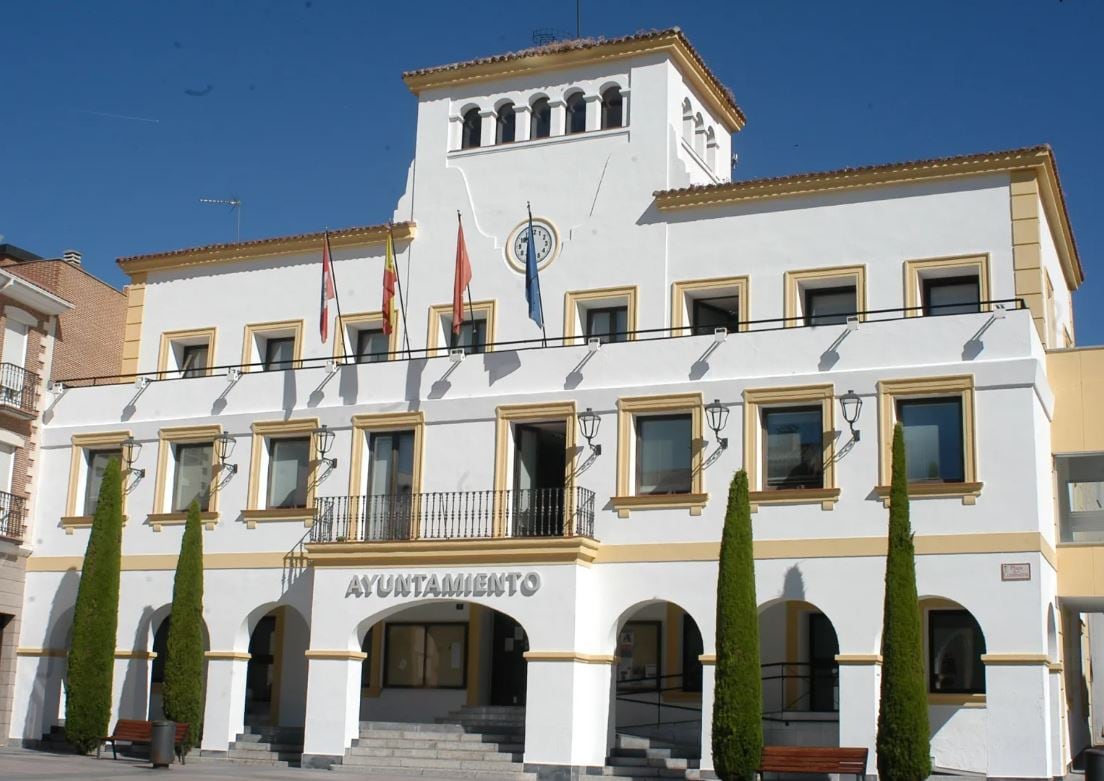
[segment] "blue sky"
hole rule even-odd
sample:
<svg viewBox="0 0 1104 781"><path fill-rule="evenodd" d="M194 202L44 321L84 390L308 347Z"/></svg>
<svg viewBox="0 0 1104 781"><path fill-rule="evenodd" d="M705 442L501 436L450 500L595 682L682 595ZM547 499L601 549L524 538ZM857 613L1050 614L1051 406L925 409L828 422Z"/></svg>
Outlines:
<svg viewBox="0 0 1104 781"><path fill-rule="evenodd" d="M412 151L416 101L400 80L401 71L527 47L536 27L575 32L575 0L383 3L324 0L206 2L36 1L0 5L4 52L0 72L0 232L6 241L49 257L76 247L92 271L119 286L125 281L113 262L119 256L233 240L235 224L225 207L198 204L200 197L243 199L242 239L384 222L402 190ZM582 32L606 37L680 25L750 118L734 144L740 158L736 179L1050 143L1055 149L1087 278L1077 297L1079 344L1104 343L1104 274L1097 276L1096 257L1104 250L1102 132L1104 125L1104 4L1096 0L937 0L918 2L718 2L631 0L582 0Z"/></svg>

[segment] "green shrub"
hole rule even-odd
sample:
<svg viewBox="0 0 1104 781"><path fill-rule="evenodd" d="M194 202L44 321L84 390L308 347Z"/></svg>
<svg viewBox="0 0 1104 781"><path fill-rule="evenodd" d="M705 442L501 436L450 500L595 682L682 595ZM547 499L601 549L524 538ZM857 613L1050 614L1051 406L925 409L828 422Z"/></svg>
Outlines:
<svg viewBox="0 0 1104 781"><path fill-rule="evenodd" d="M876 738L879 776L883 781L922 781L930 775L930 737L927 698L923 666L923 641L915 572L914 546L909 517L909 504L903 427L898 423L893 431L892 472L886 568L882 644L882 669L879 718Z"/></svg>
<svg viewBox="0 0 1104 781"><path fill-rule="evenodd" d="M758 615L755 585L752 526L746 472L739 470L731 481L718 565L715 682L712 727L712 748L715 773L724 781L753 781L760 762L763 742L762 721L762 699Z"/></svg>
<svg viewBox="0 0 1104 781"><path fill-rule="evenodd" d="M163 708L167 719L190 725L184 746L186 750L199 745L202 734L204 707L204 687L203 674L204 652L202 607L203 601L203 575L202 524L198 502L193 502L189 508L174 579L173 597L166 649L163 690Z"/></svg>
<svg viewBox="0 0 1104 781"><path fill-rule="evenodd" d="M97 748L108 733L111 712L120 584L122 476L118 460L112 459L105 469L83 563L73 617L72 639L67 662L66 735L68 741L85 754Z"/></svg>

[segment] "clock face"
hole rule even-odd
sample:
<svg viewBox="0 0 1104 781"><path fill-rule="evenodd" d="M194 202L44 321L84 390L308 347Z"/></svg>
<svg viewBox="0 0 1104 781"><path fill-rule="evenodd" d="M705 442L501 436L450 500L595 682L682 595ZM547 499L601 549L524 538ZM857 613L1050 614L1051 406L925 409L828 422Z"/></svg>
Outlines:
<svg viewBox="0 0 1104 781"><path fill-rule="evenodd" d="M534 218L532 224L533 240L538 266L542 268L552 261L557 249L558 237L553 227L545 221ZM513 233L507 248L507 258L517 270L524 271L528 259L529 223L526 219Z"/></svg>

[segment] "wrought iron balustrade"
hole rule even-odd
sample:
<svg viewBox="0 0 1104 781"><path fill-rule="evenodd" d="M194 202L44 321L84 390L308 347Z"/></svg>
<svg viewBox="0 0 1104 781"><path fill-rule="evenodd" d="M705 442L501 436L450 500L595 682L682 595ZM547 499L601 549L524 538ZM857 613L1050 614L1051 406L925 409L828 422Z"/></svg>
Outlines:
<svg viewBox="0 0 1104 781"><path fill-rule="evenodd" d="M27 370L23 367L8 363L0 363L0 406L19 410L32 415L37 414L37 401L39 382L38 375Z"/></svg>
<svg viewBox="0 0 1104 781"><path fill-rule="evenodd" d="M25 529L24 525L26 516L25 499L7 492L0 491L0 538L5 538L22 541Z"/></svg>
<svg viewBox="0 0 1104 781"><path fill-rule="evenodd" d="M314 519L310 542L382 542L386 541L515 538L593 537L595 494L588 489L577 487L571 489L557 488L439 492L323 497L315 499Z"/></svg>

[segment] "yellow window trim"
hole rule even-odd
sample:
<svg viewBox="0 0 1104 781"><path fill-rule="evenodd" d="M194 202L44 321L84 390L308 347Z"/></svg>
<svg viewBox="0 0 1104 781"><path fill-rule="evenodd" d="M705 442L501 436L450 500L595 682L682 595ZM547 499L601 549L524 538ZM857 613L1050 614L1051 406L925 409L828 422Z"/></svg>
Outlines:
<svg viewBox="0 0 1104 781"><path fill-rule="evenodd" d="M62 516L59 521L59 526L65 530L66 535L72 535L78 529L90 529L95 516L88 516ZM127 526L128 517L125 513L122 517L121 527Z"/></svg>
<svg viewBox="0 0 1104 781"><path fill-rule="evenodd" d="M157 368L161 380L170 375L180 375L179 369L169 370L169 359L173 352L172 347L174 342L189 340L187 345L200 344L205 340L208 350L205 370L208 374L215 364L215 349L217 334L217 327L196 329L168 331L161 334Z"/></svg>
<svg viewBox="0 0 1104 781"><path fill-rule="evenodd" d="M530 422L564 421L565 426L565 440L564 509L565 515L564 536L572 536L574 532L569 523L574 519L574 484L576 432L576 407L573 401L504 405L496 406L496 422L494 476L495 502L493 535L499 537L504 535L503 521L505 517L504 496L501 492L511 487L508 482L511 448L511 431L513 423Z"/></svg>
<svg viewBox="0 0 1104 781"><path fill-rule="evenodd" d="M963 420L962 425L964 444L964 481L960 483L941 484L929 483L913 483L909 485L909 495L920 498L944 496L961 497L963 504L974 504L983 484L978 480L974 388L973 375L952 376L882 381L878 382L879 438L879 484L876 491L888 499L888 487L890 483L892 439L896 420L895 403L896 399L954 396L960 396L962 400Z"/></svg>
<svg viewBox="0 0 1104 781"><path fill-rule="evenodd" d="M639 286L612 287L578 291L565 292L563 334L565 338L564 344L580 344L576 340L577 333L576 324L580 322L585 331L585 323L580 306L588 303L613 299L624 299L627 307L627 328L630 333L628 337L631 340L636 338L634 333L637 329Z"/></svg>
<svg viewBox="0 0 1104 781"><path fill-rule="evenodd" d="M907 260L904 264L904 276L906 317L916 317L921 316L922 295L921 282L924 272L941 271L952 269L966 273L975 272L979 280L979 295L982 302L991 300L990 262L988 253L982 254ZM982 307L983 311L988 311L988 307Z"/></svg>
<svg viewBox="0 0 1104 781"><path fill-rule="evenodd" d="M833 384L757 389L744 390L744 463L754 504L820 504L823 510L832 510L839 496L835 472L835 393ZM761 465L762 451L762 426L761 413L764 408L821 404L823 433L823 489L765 490L762 485Z"/></svg>
<svg viewBox="0 0 1104 781"><path fill-rule="evenodd" d="M750 319L749 288L749 276L735 276L731 277L680 281L672 283L671 317L671 326L675 333L681 333L689 329L693 324L686 305L688 298L693 299L710 297L702 294L712 291L727 291L734 290L738 298L738 318L741 324L746 324ZM747 325L741 325L739 330L746 330Z"/></svg>
<svg viewBox="0 0 1104 781"><path fill-rule="evenodd" d="M361 481L368 434L376 432L412 430L414 434L412 493L416 495L422 493L423 470L424 462L425 417L422 411L409 412L356 414L352 416L352 439L349 478L349 495L354 505L367 487L361 485ZM359 517L359 508L353 507L351 515L354 519ZM416 538L418 532L416 528L411 531ZM350 533L355 536L355 528ZM413 515L418 519L418 512Z"/></svg>
<svg viewBox="0 0 1104 781"><path fill-rule="evenodd" d="M377 327L382 329L384 318L382 310L365 312L342 315L335 320L336 324L333 352L334 358L349 354L345 343L348 329L359 329L367 327ZM398 351L398 327L396 326L388 336L388 351L393 354ZM355 342L351 348L356 349Z"/></svg>
<svg viewBox="0 0 1104 781"><path fill-rule="evenodd" d="M986 694L948 693L936 693L928 692L927 699L929 705L937 705L954 706L968 708L986 708Z"/></svg>
<svg viewBox="0 0 1104 781"><path fill-rule="evenodd" d="M306 516L313 517L313 512L315 485L313 477L318 458L316 438L312 434L319 425L318 418L294 418L288 420L266 421L255 421L251 427L252 434L247 508L243 512L248 528L254 528L254 521L261 516L255 515L252 522L248 513L252 511L271 509L262 506L259 495L260 485L260 471L265 440L269 438L284 438L305 435L309 437L309 461L312 473L308 478L306 504L306 508L271 508L282 510L295 510L294 519L298 520Z"/></svg>
<svg viewBox="0 0 1104 781"><path fill-rule="evenodd" d="M293 332L294 344L294 361L301 361L303 353L303 340L304 320L295 320L275 321L251 324L247 324L244 329L242 356L242 371L246 372L262 370L257 366L250 365L263 363L263 354L257 355L257 361L253 361L255 341L257 337L263 337L267 334L283 333L289 331Z"/></svg>
<svg viewBox="0 0 1104 781"><path fill-rule="evenodd" d="M618 399L617 480L617 494L609 500L621 519L628 518L633 509L685 508L694 516L700 515L708 499L704 486L703 464L706 444L703 433L703 398L701 393L682 393ZM687 494L653 495L635 495L634 490L634 454L635 417L639 415L678 413L687 413L691 415L692 454L691 465L692 474L691 491Z"/></svg>
<svg viewBox="0 0 1104 781"><path fill-rule="evenodd" d="M150 513L147 517L147 523L153 531L158 533L162 531L162 527L184 525L187 519L188 512L166 512L164 513ZM213 531L219 520L218 512L206 511L199 514L204 527L208 531Z"/></svg>
<svg viewBox="0 0 1104 781"><path fill-rule="evenodd" d="M81 467L86 449L103 449L121 446L123 441L133 436L130 430L113 431L72 435L70 469L65 518L73 519L73 523L62 524L66 529L67 534L71 534L73 529L86 525L77 519L86 518L91 525L91 516L78 515L77 510L78 501L84 497L78 497ZM123 490L122 495L122 513L126 515L127 492ZM120 463L121 468L125 469L124 465Z"/></svg>
<svg viewBox="0 0 1104 781"><path fill-rule="evenodd" d="M801 319L804 308L804 302L801 294L803 285L814 283L813 289L820 287L833 287L853 284L856 290L856 307L858 312L865 312L867 308L866 277L866 267L862 265L853 265L784 272L784 314L786 327L796 327L804 323ZM859 318L865 321L865 315L860 314Z"/></svg>
<svg viewBox="0 0 1104 781"><path fill-rule="evenodd" d="M453 305L450 303L434 305L429 308L427 335L427 356L432 357L444 354L447 346L440 343L442 334L452 332L444 327L446 320L451 322ZM486 338L487 350L491 351L496 340L497 302L493 300L487 300L470 302L465 299L464 304L465 323L471 318L486 321Z"/></svg>
<svg viewBox="0 0 1104 781"><path fill-rule="evenodd" d="M212 515L217 522L218 514L218 482L221 477L217 453L213 445L214 441L222 432L221 425L217 424L162 428L159 432L159 443L154 488L154 509L147 522L159 533L161 525L171 525L172 519L165 521L153 520L158 516L187 515L184 511L178 512L166 509L166 499L169 488L167 484L167 470L174 444L212 444L212 488L207 514ZM214 522L208 524L208 530L213 529Z"/></svg>

